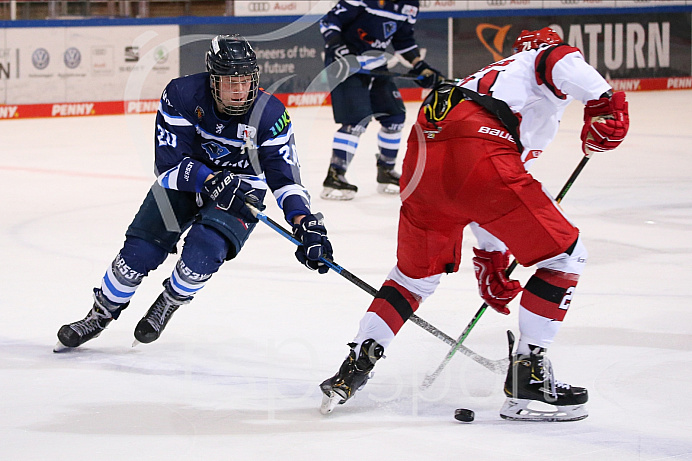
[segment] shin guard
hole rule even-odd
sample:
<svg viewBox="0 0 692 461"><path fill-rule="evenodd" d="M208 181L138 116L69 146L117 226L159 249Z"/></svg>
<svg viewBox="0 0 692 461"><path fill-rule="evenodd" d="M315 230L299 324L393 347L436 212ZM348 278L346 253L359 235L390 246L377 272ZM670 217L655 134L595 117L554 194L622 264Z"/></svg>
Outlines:
<svg viewBox="0 0 692 461"><path fill-rule="evenodd" d="M578 281L579 275L544 269L538 269L525 286L521 301L519 320L521 336L518 353L528 353L528 344L547 348L553 341L570 305L574 290Z"/></svg>
<svg viewBox="0 0 692 461"><path fill-rule="evenodd" d="M396 335L403 325L419 307L420 301L418 297L402 286L392 280L386 280L376 295L368 310L383 319L395 335Z"/></svg>

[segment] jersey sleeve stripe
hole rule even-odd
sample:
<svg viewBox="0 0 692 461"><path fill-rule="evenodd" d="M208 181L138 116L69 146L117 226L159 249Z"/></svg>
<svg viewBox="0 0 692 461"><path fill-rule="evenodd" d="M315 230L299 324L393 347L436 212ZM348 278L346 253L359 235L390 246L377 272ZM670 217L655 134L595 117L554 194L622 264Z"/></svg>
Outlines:
<svg viewBox="0 0 692 461"><path fill-rule="evenodd" d="M406 15L398 14L382 10L365 7L365 11L373 15L387 18L400 21L405 21L409 20L411 24L415 23L415 18L412 22L410 17Z"/></svg>
<svg viewBox="0 0 692 461"><path fill-rule="evenodd" d="M565 44L561 44L546 49L540 52L536 59L536 79L538 84L544 84L554 95L560 99L565 99L566 95L557 88L553 80L553 68L562 58L568 54L575 52L580 52L579 49Z"/></svg>
<svg viewBox="0 0 692 461"><path fill-rule="evenodd" d="M287 143L290 139L293 134L292 124L289 124L286 133L277 136L269 139L263 142L260 146L268 146L283 145Z"/></svg>
<svg viewBox="0 0 692 461"><path fill-rule="evenodd" d="M419 47L418 46L417 44L403 49L395 49L396 52L400 54L403 54L415 49Z"/></svg>
<svg viewBox="0 0 692 461"><path fill-rule="evenodd" d="M265 177L263 172L260 176L258 176L238 173L237 176L241 178L246 182L250 184L254 188L260 190L267 190L268 188Z"/></svg>
<svg viewBox="0 0 692 461"><path fill-rule="evenodd" d="M164 112L163 105L159 101L158 111L162 116L166 122L168 124L172 126L192 126L191 123L181 116L173 116Z"/></svg>
<svg viewBox="0 0 692 461"><path fill-rule="evenodd" d="M162 174L157 178L157 182L163 187L167 189L173 189L177 190L177 178L179 169L179 165L167 171Z"/></svg>

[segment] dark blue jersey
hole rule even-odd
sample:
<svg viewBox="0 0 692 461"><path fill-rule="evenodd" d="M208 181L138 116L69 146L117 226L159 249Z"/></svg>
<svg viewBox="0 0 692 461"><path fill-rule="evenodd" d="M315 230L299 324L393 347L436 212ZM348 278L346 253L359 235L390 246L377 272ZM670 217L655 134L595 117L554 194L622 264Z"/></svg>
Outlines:
<svg viewBox="0 0 692 461"><path fill-rule="evenodd" d="M361 55L367 52L379 52L384 53L390 43L395 51L403 54L418 49L414 37L414 29L419 9L419 0L341 0L320 20L320 31L326 39L332 33L336 32L340 34L342 40L354 54Z"/></svg>
<svg viewBox="0 0 692 461"><path fill-rule="evenodd" d="M163 187L182 191L199 192L209 174L223 170L228 170L239 175L257 189L262 191L271 190L288 221L298 214L309 214L309 195L301 183L291 120L285 107L277 98L261 90L249 111L241 116L219 115L210 88L210 75L206 72L173 79L163 92L156 117L155 150L155 162L158 181Z"/></svg>

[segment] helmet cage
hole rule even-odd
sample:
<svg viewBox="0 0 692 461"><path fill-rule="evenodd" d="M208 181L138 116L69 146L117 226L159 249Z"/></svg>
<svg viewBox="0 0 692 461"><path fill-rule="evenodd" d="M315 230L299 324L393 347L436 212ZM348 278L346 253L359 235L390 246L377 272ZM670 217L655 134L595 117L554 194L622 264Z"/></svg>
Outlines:
<svg viewBox="0 0 692 461"><path fill-rule="evenodd" d="M212 40L210 48L206 55L206 64L207 70L210 74L210 85L212 96L223 112L229 115L243 115L249 110L257 96L259 87L259 77L260 73L255 52L247 41L239 35L219 35ZM242 103L236 103L230 104L222 99L222 82L227 86L231 82L237 83L244 76L250 76L250 87Z"/></svg>
<svg viewBox="0 0 692 461"><path fill-rule="evenodd" d="M222 75L210 74L210 84L212 96L222 111L226 114L234 116L246 114L257 97L259 85L259 72L258 70L250 74L228 75ZM248 75L250 86L246 93L245 90L240 91L239 80ZM228 88L232 88L231 92L227 90L224 95L232 97L233 103L228 100L224 101L222 97L222 88ZM237 98L234 96L242 94L243 98Z"/></svg>
<svg viewBox="0 0 692 461"><path fill-rule="evenodd" d="M512 46L513 52L516 53L533 49L537 49L542 45L546 44L551 45L562 43L563 41L559 35L552 29L548 27L546 27L539 30L535 30L531 31L527 30L522 30L522 31Z"/></svg>

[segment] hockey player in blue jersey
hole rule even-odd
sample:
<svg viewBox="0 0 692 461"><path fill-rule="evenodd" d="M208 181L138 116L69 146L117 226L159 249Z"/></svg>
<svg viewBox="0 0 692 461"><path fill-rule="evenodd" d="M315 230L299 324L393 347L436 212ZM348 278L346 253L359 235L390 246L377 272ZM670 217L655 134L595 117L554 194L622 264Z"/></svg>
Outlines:
<svg viewBox="0 0 692 461"><path fill-rule="evenodd" d="M311 269L324 273L329 269L320 260L321 256L331 257L332 251L321 216L311 214L308 192L301 184L291 121L285 107L278 99L259 88L259 69L254 51L248 42L240 36L221 35L214 38L206 55L207 72L173 79L163 92L156 118L155 137L155 170L158 177L126 232L124 245L106 271L99 288L94 288L94 305L84 319L62 326L59 330L56 351L77 347L99 335L127 306L144 277L159 266L175 248L183 233L188 230L180 257L170 277L163 282L164 290L136 326L134 335L137 342L150 343L158 338L173 314L181 305L189 303L226 260L233 259L239 252L258 222L245 203L250 201L260 208L267 190L271 190L286 219L293 227L295 237L302 242L296 252L297 259Z"/></svg>
<svg viewBox="0 0 692 461"><path fill-rule="evenodd" d="M381 124L378 135L377 174L378 192L398 194L400 174L394 168L405 120L405 107L397 87L390 77L374 76L377 72L386 71L388 56L385 52L390 43L396 52L413 65L410 74L419 78L416 82L423 87L430 88L441 78L440 73L422 60L414 36L414 28L419 8L419 0L341 0L320 20L320 30L325 41L325 67L337 70L336 74L328 71L331 87L338 85L330 92L335 123L342 125L334 135L331 160L321 197L334 200L349 200L354 198L358 188L346 180L345 175L363 133L373 117ZM346 73L340 72L344 67L348 69Z"/></svg>

